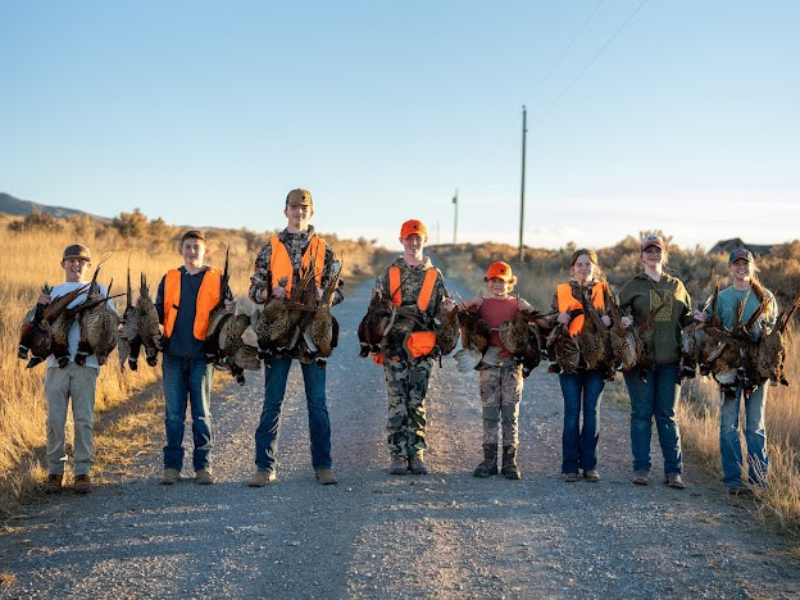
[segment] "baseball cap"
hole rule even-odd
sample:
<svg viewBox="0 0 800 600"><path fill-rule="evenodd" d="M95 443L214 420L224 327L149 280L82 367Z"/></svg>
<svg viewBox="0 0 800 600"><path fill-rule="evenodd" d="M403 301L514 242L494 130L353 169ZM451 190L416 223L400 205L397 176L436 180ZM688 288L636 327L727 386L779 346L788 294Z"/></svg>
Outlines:
<svg viewBox="0 0 800 600"><path fill-rule="evenodd" d="M307 190L300 188L289 191L286 200L286 206L296 206L300 205L313 207L313 202L311 193Z"/></svg>
<svg viewBox="0 0 800 600"><path fill-rule="evenodd" d="M185 240L190 239L194 239L206 242L206 238L203 232L199 230L189 230L184 233L181 238L181 246Z"/></svg>
<svg viewBox="0 0 800 600"><path fill-rule="evenodd" d="M427 230L425 226L421 221L412 219L403 223L400 234L401 239L404 240L411 235L417 235L427 237Z"/></svg>
<svg viewBox="0 0 800 600"><path fill-rule="evenodd" d="M641 251L645 251L646 249L654 246L660 248L662 251L665 250L665 246L660 236L654 235L647 235L642 239L641 244Z"/></svg>
<svg viewBox="0 0 800 600"><path fill-rule="evenodd" d="M63 254L62 260L73 259L82 259L90 262L91 260L90 250L86 246L79 244L73 244L66 247Z"/></svg>
<svg viewBox="0 0 800 600"><path fill-rule="evenodd" d="M487 281L494 278L498 278L508 282L513 279L512 270L509 264L501 261L498 261L493 263L488 267L487 274L485 278Z"/></svg>
<svg viewBox="0 0 800 600"><path fill-rule="evenodd" d="M733 264L737 259L743 259L750 263L754 262L754 258L751 252L745 248L739 248L732 251L729 256L729 264Z"/></svg>

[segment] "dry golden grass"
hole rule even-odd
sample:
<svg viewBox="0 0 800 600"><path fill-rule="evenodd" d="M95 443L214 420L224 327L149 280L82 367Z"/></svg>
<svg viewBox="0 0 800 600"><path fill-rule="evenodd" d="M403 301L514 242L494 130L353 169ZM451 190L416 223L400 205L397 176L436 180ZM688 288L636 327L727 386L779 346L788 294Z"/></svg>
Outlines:
<svg viewBox="0 0 800 600"><path fill-rule="evenodd" d="M138 294L139 274L147 275L151 297L155 298L158 285L166 271L183 263L177 249L181 229L158 224L158 237L149 234L127 239L112 227L84 218L60 220L61 230L35 228L21 232L8 231L8 223L19 223L21 219L0 214L0 262L4 283L0 291L0 304L5 308L0 315L0 374L3 384L0 388L0 515L8 514L37 493L39 483L47 474L40 464L44 454L46 408L43 389L45 366L28 370L17 356L19 329L25 314L34 305L42 284L58 285L65 279L59 261L64 247L71 243L83 243L91 249L95 267L102 257L109 256L101 269L99 280L107 286L113 277L113 294L124 291L127 269L130 264L135 299ZM105 469L122 471L137 452L144 451L163 420L159 381L161 377L160 367L150 368L142 361L139 371L122 370L115 352L98 377L96 400L96 476L102 480ZM206 262L222 268L226 247L230 248L231 288L237 298L246 297L256 253L269 236L243 231L207 230L209 250ZM363 239L355 242L324 236L344 260L343 273L350 282L373 274L372 265L379 250ZM115 300L120 311L124 309L123 297ZM226 383L227 377L217 377L217 385Z"/></svg>
<svg viewBox="0 0 800 600"><path fill-rule="evenodd" d="M790 360L787 371L788 378L794 384L790 387L769 387L766 411L766 426L770 467L768 488L756 492L759 499L757 513L763 522L774 526L795 537L800 536L800 474L798 470L800 454L800 393L797 386L800 382L800 340L796 339L792 343L789 352ZM687 452L716 478L722 477L719 450L719 395L717 383L709 380L698 379L684 385L684 392L678 414L682 435ZM742 438L743 452L747 451Z"/></svg>

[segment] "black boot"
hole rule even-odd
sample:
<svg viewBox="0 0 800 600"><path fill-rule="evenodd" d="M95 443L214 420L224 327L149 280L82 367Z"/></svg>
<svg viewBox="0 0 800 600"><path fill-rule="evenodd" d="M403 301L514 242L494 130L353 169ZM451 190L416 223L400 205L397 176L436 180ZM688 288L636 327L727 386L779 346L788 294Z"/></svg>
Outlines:
<svg viewBox="0 0 800 600"><path fill-rule="evenodd" d="M484 460L474 471L474 477L485 478L498 473L497 460L497 452L498 448L496 444L483 444Z"/></svg>
<svg viewBox="0 0 800 600"><path fill-rule="evenodd" d="M515 445L511 445L509 446L503 446L502 463L502 473L507 479L514 480L518 480L522 477L516 462L517 446Z"/></svg>

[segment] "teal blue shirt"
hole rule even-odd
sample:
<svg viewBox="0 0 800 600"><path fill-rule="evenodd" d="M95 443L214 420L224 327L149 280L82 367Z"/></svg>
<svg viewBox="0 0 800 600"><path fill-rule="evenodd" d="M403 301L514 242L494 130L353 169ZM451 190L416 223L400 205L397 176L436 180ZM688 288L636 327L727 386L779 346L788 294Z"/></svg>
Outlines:
<svg viewBox="0 0 800 600"><path fill-rule="evenodd" d="M724 328L730 330L734 327L736 319L736 311L738 303L744 303L744 309L741 322L745 324L761 304L756 294L749 288L745 290L738 290L731 286L721 291L718 296L717 315ZM773 328L777 319L778 309L774 296L770 291L765 289L766 298L769 303L768 307L752 328L750 335L753 340L758 340L763 327ZM705 313L711 317L711 299L708 300L704 308Z"/></svg>

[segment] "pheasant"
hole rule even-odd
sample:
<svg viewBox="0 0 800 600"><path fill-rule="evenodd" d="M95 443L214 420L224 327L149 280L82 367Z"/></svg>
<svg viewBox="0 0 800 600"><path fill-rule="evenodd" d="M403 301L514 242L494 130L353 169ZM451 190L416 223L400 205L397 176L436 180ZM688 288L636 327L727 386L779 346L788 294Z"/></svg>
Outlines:
<svg viewBox="0 0 800 600"><path fill-rule="evenodd" d="M219 357L220 351L220 332L228 320L233 316L226 308L225 303L229 293L229 247L227 247L223 272L220 276L220 288L219 299L216 305L211 311L209 318L209 325L207 329L203 345L206 356L211 360L215 360Z"/></svg>
<svg viewBox="0 0 800 600"><path fill-rule="evenodd" d="M758 374L764 381L768 380L788 386L789 384L785 374L786 355L787 357L785 334L793 316L800 306L800 295L789 309L779 315L775 326L772 331L763 337L758 350L756 368Z"/></svg>
<svg viewBox="0 0 800 600"><path fill-rule="evenodd" d="M240 385L245 385L244 370L260 370L261 364L258 355L258 348L245 342L242 337L245 331L250 325L250 317L245 314L239 314L225 320L218 332L216 343L219 349L216 359L216 366L229 371Z"/></svg>
<svg viewBox="0 0 800 600"><path fill-rule="evenodd" d="M88 283L68 293L53 300L48 304L37 304L28 314L22 324L18 355L20 359L26 360L31 355L26 368L33 368L45 360L52 353L53 331L54 326L70 304L86 291ZM43 294L49 295L53 290L46 283L42 289Z"/></svg>
<svg viewBox="0 0 800 600"><path fill-rule="evenodd" d="M541 362L542 352L542 340L545 333L549 331L550 325L546 314L537 311L529 312L519 311L510 322L499 328L500 339L505 347L512 355L517 363L522 365L522 374L525 379L535 367Z"/></svg>
<svg viewBox="0 0 800 600"><path fill-rule="evenodd" d="M454 309L448 312L443 305L439 308L439 313L437 318L438 324L436 335L436 344L439 349L440 354L443 356L450 354L455 348L460 338L460 330L459 315L458 311Z"/></svg>
<svg viewBox="0 0 800 600"><path fill-rule="evenodd" d="M624 373L628 373L636 367L638 356L643 352L641 339L633 327L624 327L621 321L623 314L615 300L611 297L608 304L610 314L612 321L612 326L609 331L609 336L612 349L619 370Z"/></svg>
<svg viewBox="0 0 800 600"><path fill-rule="evenodd" d="M330 279L324 288L319 306L313 314L311 321L304 333L306 345L312 350L316 347L316 358L319 366L324 366L326 360L338 343L339 325L332 313L331 309L341 276L342 263L338 262Z"/></svg>
<svg viewBox="0 0 800 600"><path fill-rule="evenodd" d="M395 305L383 294L374 294L371 299L366 313L358 327L358 336L360 347L359 356L365 357L372 353L382 353L382 347L385 337L393 326L397 314Z"/></svg>
<svg viewBox="0 0 800 600"><path fill-rule="evenodd" d="M159 320L158 313L150 296L146 275L142 273L140 279L140 288L136 306L138 313L137 323L139 336L145 349L146 361L149 366L156 366L158 359L158 353L161 348L161 332L159 326Z"/></svg>
<svg viewBox="0 0 800 600"><path fill-rule="evenodd" d="M578 337L578 344L582 359L590 370L599 369L609 372L613 371L612 367L614 358L610 335L608 329L603 322L600 314L585 294L581 294L581 302L585 319L583 327Z"/></svg>
<svg viewBox="0 0 800 600"><path fill-rule="evenodd" d="M103 261L101 261L95 269L87 294L87 299L78 309L80 313L80 339L75 359L76 364L84 365L88 356L94 354L99 365L105 365L109 355L116 348L119 323L119 317L115 309L111 308L106 301L111 297L110 292L114 280L110 283L106 297L98 301L92 299L101 293L97 280Z"/></svg>
<svg viewBox="0 0 800 600"><path fill-rule="evenodd" d="M469 372L477 367L489 346L491 331L487 323L477 312L460 309L454 309L459 311L458 318L460 324L462 348L453 356L457 363L457 367L460 372Z"/></svg>

